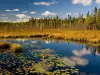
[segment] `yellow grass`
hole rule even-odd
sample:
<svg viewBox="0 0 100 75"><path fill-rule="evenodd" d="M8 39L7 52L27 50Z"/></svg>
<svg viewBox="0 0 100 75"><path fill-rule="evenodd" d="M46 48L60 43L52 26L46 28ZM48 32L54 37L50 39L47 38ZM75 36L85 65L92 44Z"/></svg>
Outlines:
<svg viewBox="0 0 100 75"><path fill-rule="evenodd" d="M45 37L49 38L62 39L64 39L77 40L81 41L85 41L89 42L98 43L100 42L100 37L99 33L100 35L100 30L73 30L59 29L45 29L42 31L35 29L31 30L33 29L29 30L31 29L27 29L23 30L18 31L17 29L17 31L13 31L5 32L0 34L1 37L9 37L9 36L13 37L14 35L14 37L19 36L23 36L24 38L24 36L28 37L38 35L44 36L45 35L49 35Z"/></svg>
<svg viewBox="0 0 100 75"><path fill-rule="evenodd" d="M19 44L14 44L6 42L0 42L0 50L4 49L5 50L10 50L12 52L16 52L14 53L19 52L23 49L22 48Z"/></svg>

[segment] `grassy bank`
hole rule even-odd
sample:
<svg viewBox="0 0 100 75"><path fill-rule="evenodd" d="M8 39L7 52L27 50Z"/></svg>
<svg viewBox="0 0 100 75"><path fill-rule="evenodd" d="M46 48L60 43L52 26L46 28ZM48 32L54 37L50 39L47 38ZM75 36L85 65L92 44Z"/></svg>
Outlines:
<svg viewBox="0 0 100 75"><path fill-rule="evenodd" d="M12 52L18 53L22 51L22 47L18 44L14 44L6 42L0 42L0 53L9 52L9 51Z"/></svg>
<svg viewBox="0 0 100 75"><path fill-rule="evenodd" d="M99 36L100 32L100 31L96 30L71 30L57 29L52 29L38 30L31 30L33 29L29 30L25 29L27 30L18 31L14 31L4 32L0 34L0 38L45 38L60 39L69 40L80 41L87 42L96 43L100 43L100 34Z"/></svg>

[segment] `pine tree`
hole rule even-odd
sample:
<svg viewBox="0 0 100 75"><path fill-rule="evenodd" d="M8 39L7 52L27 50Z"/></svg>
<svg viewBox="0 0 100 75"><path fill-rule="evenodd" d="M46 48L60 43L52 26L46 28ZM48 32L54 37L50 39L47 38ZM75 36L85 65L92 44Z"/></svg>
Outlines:
<svg viewBox="0 0 100 75"><path fill-rule="evenodd" d="M96 25L97 29L100 29L100 9L98 9L98 11L96 19L97 27Z"/></svg>

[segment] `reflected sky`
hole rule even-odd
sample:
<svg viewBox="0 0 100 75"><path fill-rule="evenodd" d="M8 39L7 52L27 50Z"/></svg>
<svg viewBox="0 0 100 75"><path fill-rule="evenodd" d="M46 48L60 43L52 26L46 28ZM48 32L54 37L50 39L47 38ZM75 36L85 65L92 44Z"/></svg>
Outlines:
<svg viewBox="0 0 100 75"><path fill-rule="evenodd" d="M2 40L0 41L4 41L8 42L21 44L24 48L25 49L24 52L25 50L26 54L29 54L31 53L31 49L32 50L41 49L45 49L50 48L48 49L55 50L56 52L56 53L61 55L61 60L65 63L71 65L73 65L79 68L82 73L90 74L89 73L96 75L100 74L100 46L93 46L82 44L71 43L62 41L48 40L40 40L42 41L38 40L34 40L22 39L23 40L19 39L15 39L17 40ZM29 50L30 53L26 53L28 52L26 51Z"/></svg>
<svg viewBox="0 0 100 75"><path fill-rule="evenodd" d="M69 57L65 57L61 58L63 62L70 65L71 67L71 65L74 66L78 66L76 65L83 66L84 66L88 65L88 60L84 58L80 57L77 57L73 56L71 57L67 58Z"/></svg>

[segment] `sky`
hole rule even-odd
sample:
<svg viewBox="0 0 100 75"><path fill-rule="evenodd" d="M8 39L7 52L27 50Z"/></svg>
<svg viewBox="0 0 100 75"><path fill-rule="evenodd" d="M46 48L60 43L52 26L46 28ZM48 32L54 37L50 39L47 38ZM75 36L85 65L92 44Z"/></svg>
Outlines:
<svg viewBox="0 0 100 75"><path fill-rule="evenodd" d="M69 15L68 14L74 17L78 17L79 13L83 13L84 17L85 15L89 10L92 13L95 6L98 6L96 7L100 8L100 0L0 0L0 21L11 21L15 22L26 21L30 20L28 19L32 17L39 19L37 18L50 17L54 17L58 15L61 18L65 18Z"/></svg>

